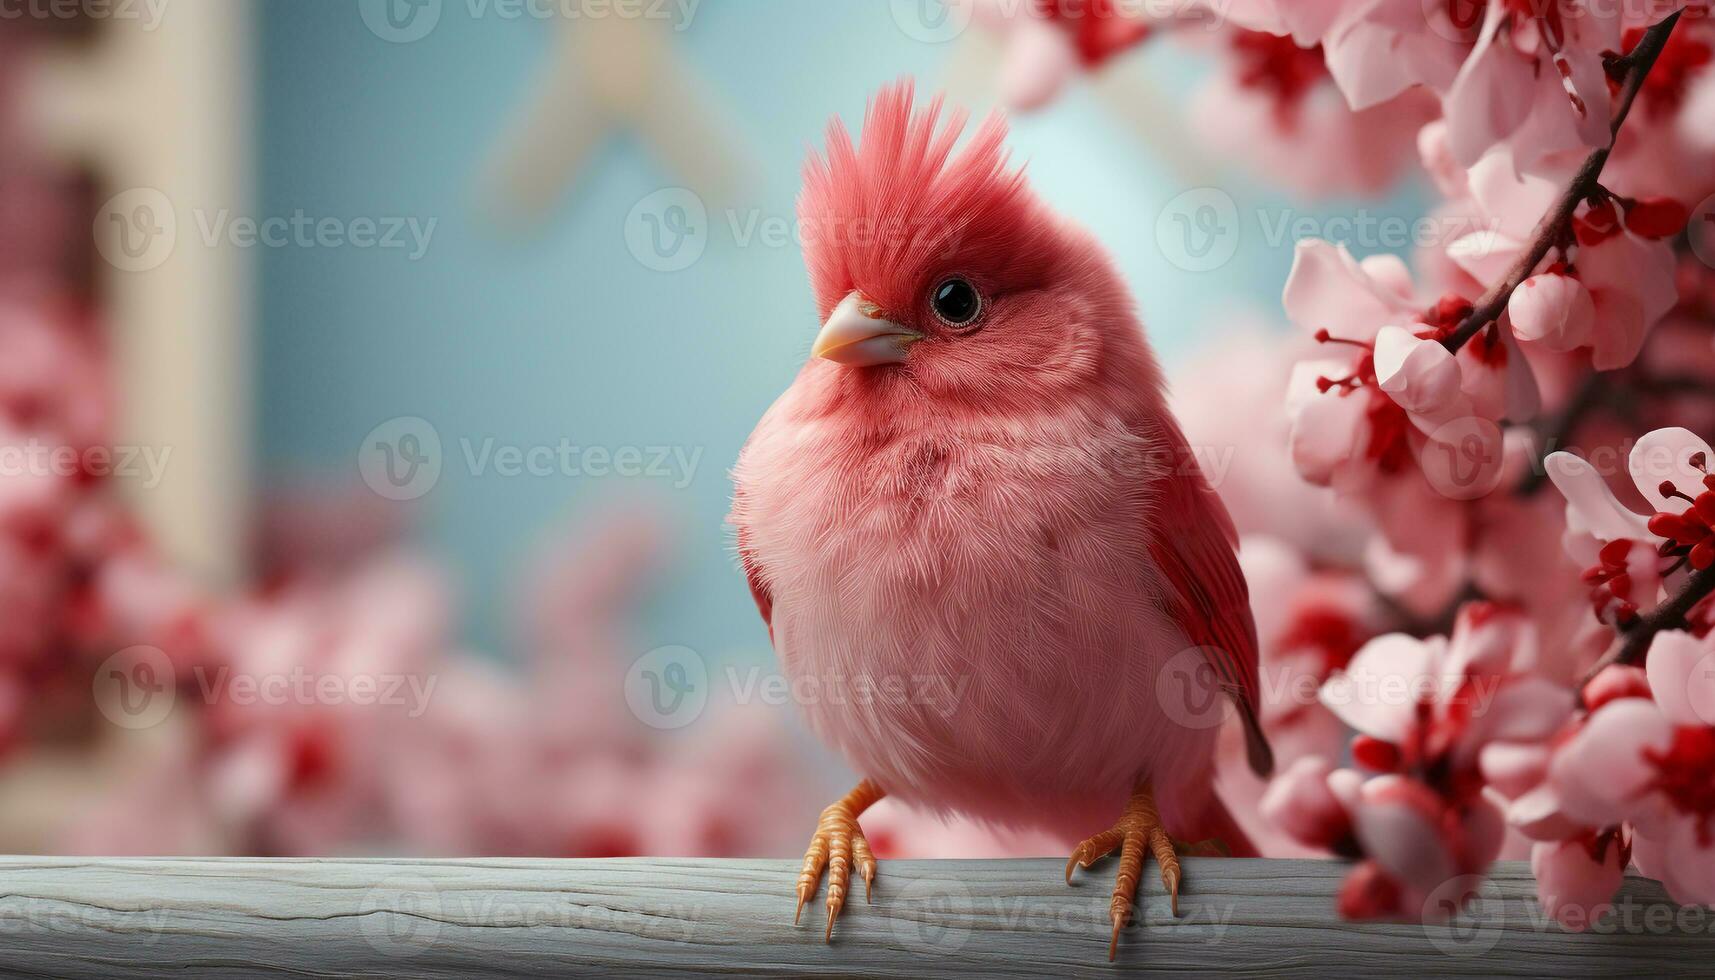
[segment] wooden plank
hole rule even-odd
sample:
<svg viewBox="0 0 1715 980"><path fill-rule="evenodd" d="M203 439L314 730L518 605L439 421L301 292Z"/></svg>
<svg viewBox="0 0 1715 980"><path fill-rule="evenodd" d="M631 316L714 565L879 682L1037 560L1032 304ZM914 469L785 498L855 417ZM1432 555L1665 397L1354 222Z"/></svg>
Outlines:
<svg viewBox="0 0 1715 980"><path fill-rule="evenodd" d="M1657 883L1631 878L1597 933L1565 934L1541 915L1526 865L1505 863L1455 927L1344 924L1331 911L1343 866L1319 861L1189 859L1178 920L1152 874L1114 966L1106 962L1109 862L1065 885L1059 860L883 862L873 906L858 901L843 914L831 946L808 908L804 926L792 926L794 861L683 859L543 860L96 859L0 858L0 974L10 977L405 977L665 975L1088 976L1199 971L1258 976L1523 976L1688 975L1715 967L1715 914L1671 906Z"/></svg>

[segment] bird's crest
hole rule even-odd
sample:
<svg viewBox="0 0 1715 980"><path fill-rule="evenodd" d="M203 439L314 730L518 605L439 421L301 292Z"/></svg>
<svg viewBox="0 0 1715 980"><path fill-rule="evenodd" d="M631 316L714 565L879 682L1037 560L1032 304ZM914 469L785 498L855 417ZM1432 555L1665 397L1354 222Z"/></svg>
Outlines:
<svg viewBox="0 0 1715 980"><path fill-rule="evenodd" d="M941 96L915 110L913 83L905 79L882 89L868 104L859 142L855 145L839 118L829 124L825 158L812 152L804 165L804 184L798 207L802 239L813 287L823 315L857 285L882 306L904 302L927 286L921 281L952 261L981 266L990 258L1010 263L1021 259L1019 245L1028 243L1030 227L1042 224L1021 169L1008 169L1005 118L997 112L988 117L959 152L953 153L968 114L955 109L943 121Z"/></svg>

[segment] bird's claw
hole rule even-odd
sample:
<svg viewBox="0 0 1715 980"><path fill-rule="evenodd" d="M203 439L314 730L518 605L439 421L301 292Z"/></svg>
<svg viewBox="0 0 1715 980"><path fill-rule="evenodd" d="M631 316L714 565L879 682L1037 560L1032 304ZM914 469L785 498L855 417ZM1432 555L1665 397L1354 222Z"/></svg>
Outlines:
<svg viewBox="0 0 1715 980"><path fill-rule="evenodd" d="M850 874L854 863L865 884L865 901L871 901L877 866L868 842L857 821L851 796L827 807L823 812L806 853L799 877L794 925L798 924L804 906L814 898L824 870L828 880L826 900L827 919L823 940L831 942L834 924L844 906L850 885Z"/></svg>
<svg viewBox="0 0 1715 980"><path fill-rule="evenodd" d="M1120 849L1120 864L1110 902L1110 916L1113 926L1109 949L1109 961L1115 960L1120 933L1130 921L1143 863L1145 846L1156 859L1164 886L1170 895L1172 914L1178 916L1178 895L1182 874L1176 845L1163 826L1153 800L1147 788L1141 788L1132 796L1116 826L1078 844L1067 864L1066 877L1069 885L1075 865L1087 868L1116 849Z"/></svg>

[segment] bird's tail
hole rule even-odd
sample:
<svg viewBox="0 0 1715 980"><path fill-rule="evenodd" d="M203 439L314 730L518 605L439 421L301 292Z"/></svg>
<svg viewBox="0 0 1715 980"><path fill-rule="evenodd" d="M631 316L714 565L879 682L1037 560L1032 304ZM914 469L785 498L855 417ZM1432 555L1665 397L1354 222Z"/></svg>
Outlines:
<svg viewBox="0 0 1715 980"><path fill-rule="evenodd" d="M1224 845L1229 855L1235 857L1260 857L1258 851L1217 794L1211 792L1203 809L1181 835L1182 840L1189 843L1211 840L1219 841Z"/></svg>

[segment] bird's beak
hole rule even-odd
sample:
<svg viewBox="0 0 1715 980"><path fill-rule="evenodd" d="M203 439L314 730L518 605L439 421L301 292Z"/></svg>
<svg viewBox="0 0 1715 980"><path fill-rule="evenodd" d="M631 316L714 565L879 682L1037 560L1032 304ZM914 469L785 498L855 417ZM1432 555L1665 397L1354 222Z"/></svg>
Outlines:
<svg viewBox="0 0 1715 980"><path fill-rule="evenodd" d="M871 315L875 308L857 291L853 291L833 309L815 340L811 355L849 366L869 366L903 362L911 344L921 339L923 335L897 323Z"/></svg>

